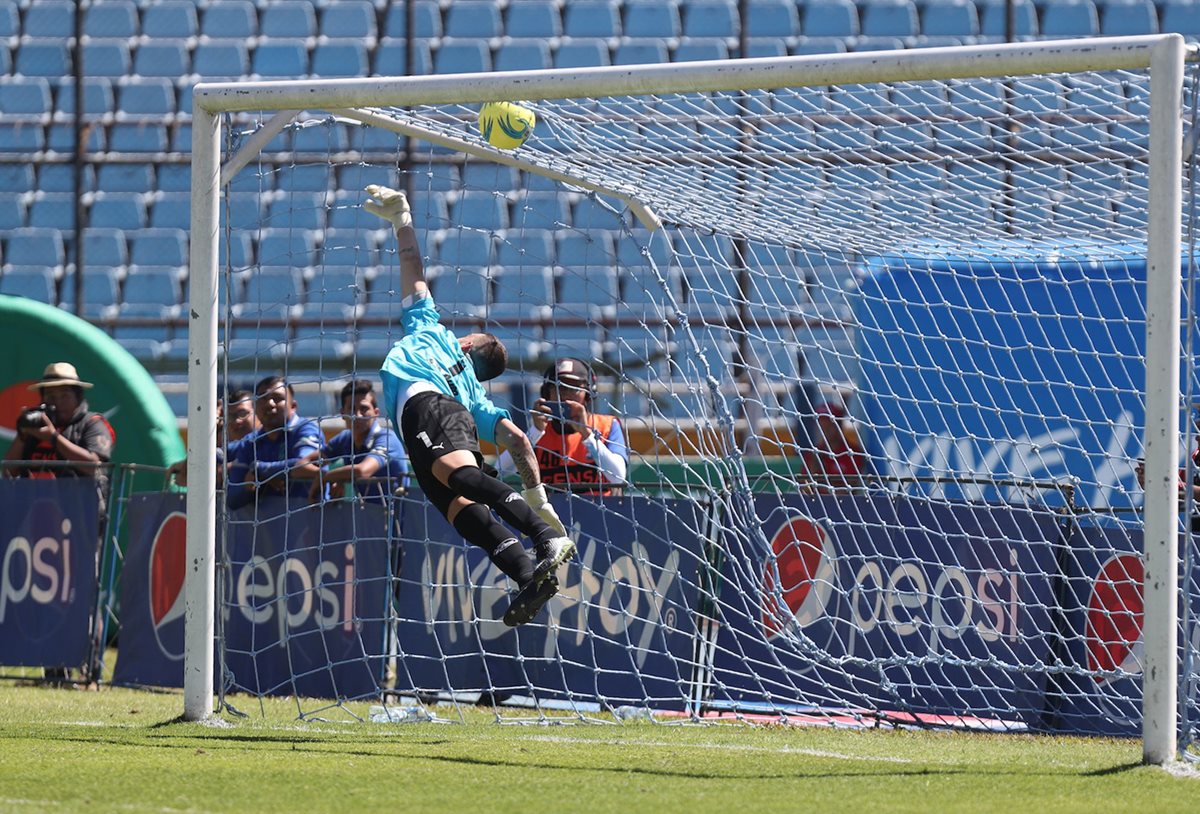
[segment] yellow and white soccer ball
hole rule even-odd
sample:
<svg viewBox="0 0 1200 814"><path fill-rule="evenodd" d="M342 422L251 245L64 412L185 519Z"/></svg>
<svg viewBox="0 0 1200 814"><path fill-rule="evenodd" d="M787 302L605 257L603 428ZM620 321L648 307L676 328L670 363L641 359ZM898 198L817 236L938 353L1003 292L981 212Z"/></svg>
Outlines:
<svg viewBox="0 0 1200 814"><path fill-rule="evenodd" d="M518 104L507 102L491 102L483 105L479 113L478 122L481 134L491 145L500 149L514 149L522 145L531 135L536 124L536 117L533 111Z"/></svg>

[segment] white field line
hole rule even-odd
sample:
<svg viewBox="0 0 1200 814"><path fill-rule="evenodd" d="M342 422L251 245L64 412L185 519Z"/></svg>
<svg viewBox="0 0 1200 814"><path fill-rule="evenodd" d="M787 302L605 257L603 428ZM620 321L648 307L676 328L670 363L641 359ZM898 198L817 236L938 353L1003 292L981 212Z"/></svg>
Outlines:
<svg viewBox="0 0 1200 814"><path fill-rule="evenodd" d="M655 742L587 739L556 736L531 736L529 740L586 745L595 744L617 746L643 746L675 749L675 750L692 748L777 754L794 754L842 760L871 762L912 763L912 760L900 757L842 753L784 746L776 748L744 745Z"/></svg>
<svg viewBox="0 0 1200 814"><path fill-rule="evenodd" d="M115 810L142 812L157 812L161 814L212 814L211 810L191 808L183 809L148 804L128 803L117 803L112 806ZM0 797L0 806L16 809L57 809L62 808L68 804L58 800L40 800L5 797Z"/></svg>

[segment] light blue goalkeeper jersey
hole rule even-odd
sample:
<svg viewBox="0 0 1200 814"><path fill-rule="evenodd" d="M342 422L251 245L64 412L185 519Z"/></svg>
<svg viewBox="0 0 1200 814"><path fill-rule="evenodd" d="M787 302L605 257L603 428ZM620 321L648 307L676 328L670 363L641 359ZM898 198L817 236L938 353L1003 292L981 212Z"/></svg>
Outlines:
<svg viewBox="0 0 1200 814"><path fill-rule="evenodd" d="M397 397L404 388L415 382L425 382L433 385L437 390L461 403L473 416L481 439L494 444L496 423L502 418L509 418L509 413L493 404L478 380L470 361L462 352L455 334L441 324L432 296L417 299L402 310L402 324L405 336L392 347L381 368L384 404L398 426L401 417L395 414Z"/></svg>

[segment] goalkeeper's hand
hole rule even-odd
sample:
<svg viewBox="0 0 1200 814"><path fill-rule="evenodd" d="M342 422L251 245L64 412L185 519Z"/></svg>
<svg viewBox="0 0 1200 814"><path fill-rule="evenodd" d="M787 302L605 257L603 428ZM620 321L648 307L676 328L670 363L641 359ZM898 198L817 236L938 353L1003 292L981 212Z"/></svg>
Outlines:
<svg viewBox="0 0 1200 814"><path fill-rule="evenodd" d="M362 206L365 210L392 223L396 229L412 225L412 218L410 208L405 193L380 185L369 185L364 189L370 197Z"/></svg>
<svg viewBox="0 0 1200 814"><path fill-rule="evenodd" d="M522 496L539 517L551 527L556 536L563 537L567 536L565 528L553 507L549 502L543 485L540 484L534 487L523 490Z"/></svg>

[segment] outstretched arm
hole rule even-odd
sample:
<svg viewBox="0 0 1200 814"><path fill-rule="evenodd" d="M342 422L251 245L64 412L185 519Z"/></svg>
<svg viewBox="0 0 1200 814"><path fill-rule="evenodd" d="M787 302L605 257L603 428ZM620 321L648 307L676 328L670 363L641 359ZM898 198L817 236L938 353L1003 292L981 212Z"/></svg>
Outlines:
<svg viewBox="0 0 1200 814"><path fill-rule="evenodd" d="M532 445L526 435L509 419L501 418L496 425L495 436L497 443L508 452L525 489L531 489L539 486L541 482L540 471Z"/></svg>
<svg viewBox="0 0 1200 814"><path fill-rule="evenodd" d="M397 237L401 271L401 295L403 300L418 299L427 296L428 290L424 275L421 251L412 223L411 211L404 192L378 185L369 185L365 190L370 197L362 206L365 210L392 223Z"/></svg>

